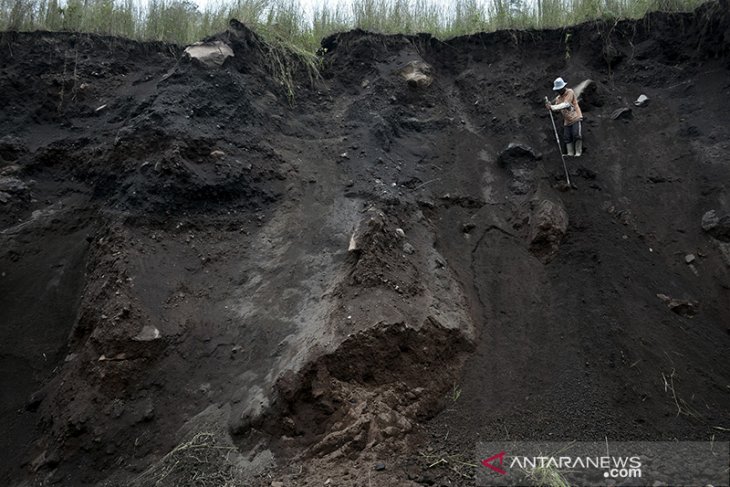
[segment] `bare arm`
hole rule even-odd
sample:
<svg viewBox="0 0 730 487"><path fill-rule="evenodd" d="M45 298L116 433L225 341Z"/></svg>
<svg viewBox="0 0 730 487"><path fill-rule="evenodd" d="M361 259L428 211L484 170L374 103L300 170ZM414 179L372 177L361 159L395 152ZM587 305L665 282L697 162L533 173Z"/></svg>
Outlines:
<svg viewBox="0 0 730 487"><path fill-rule="evenodd" d="M558 104L554 105L550 105L550 109L553 111L558 111L564 109L566 109L572 107L572 103L568 102Z"/></svg>

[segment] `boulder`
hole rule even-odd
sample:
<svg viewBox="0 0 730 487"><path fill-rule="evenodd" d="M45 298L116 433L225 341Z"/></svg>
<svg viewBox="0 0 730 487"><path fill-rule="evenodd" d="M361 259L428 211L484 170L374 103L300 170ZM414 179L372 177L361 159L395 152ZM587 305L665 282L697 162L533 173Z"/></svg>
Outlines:
<svg viewBox="0 0 730 487"><path fill-rule="evenodd" d="M701 224L703 230L713 237L723 242L730 242L730 215L718 216L714 210L710 210L703 215Z"/></svg>
<svg viewBox="0 0 730 487"><path fill-rule="evenodd" d="M405 79L409 86L413 88L424 88L430 86L433 80L432 73L432 67L428 64L422 61L411 61L398 71L398 74L404 79Z"/></svg>
<svg viewBox="0 0 730 487"><path fill-rule="evenodd" d="M530 251L544 263L550 262L558 253L559 246L567 231L568 223L568 216L562 205L547 199L532 202L533 210L530 219Z"/></svg>
<svg viewBox="0 0 730 487"><path fill-rule="evenodd" d="M229 45L221 41L210 41L208 42L199 42L188 46L185 50L185 54L190 58L196 61L202 66L208 68L213 68L220 67L225 62L227 58L235 56L233 51Z"/></svg>

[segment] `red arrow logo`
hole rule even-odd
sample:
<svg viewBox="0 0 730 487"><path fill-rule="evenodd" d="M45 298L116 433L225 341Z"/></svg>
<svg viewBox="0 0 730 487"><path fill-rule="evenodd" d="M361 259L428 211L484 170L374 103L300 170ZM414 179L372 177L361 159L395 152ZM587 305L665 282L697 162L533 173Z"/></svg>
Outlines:
<svg viewBox="0 0 730 487"><path fill-rule="evenodd" d="M502 466L506 453L503 451L495 455L482 461L482 465L492 470L497 473L506 476L507 472L501 468L499 468ZM500 467L494 466L490 463L498 459Z"/></svg>

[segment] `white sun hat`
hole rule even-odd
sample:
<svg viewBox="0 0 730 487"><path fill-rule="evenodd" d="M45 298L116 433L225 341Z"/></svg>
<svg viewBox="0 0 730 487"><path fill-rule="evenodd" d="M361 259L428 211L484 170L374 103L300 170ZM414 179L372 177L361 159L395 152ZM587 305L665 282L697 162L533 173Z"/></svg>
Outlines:
<svg viewBox="0 0 730 487"><path fill-rule="evenodd" d="M566 85L566 82L560 77L559 77L555 79L554 83L553 90L556 91L563 89Z"/></svg>

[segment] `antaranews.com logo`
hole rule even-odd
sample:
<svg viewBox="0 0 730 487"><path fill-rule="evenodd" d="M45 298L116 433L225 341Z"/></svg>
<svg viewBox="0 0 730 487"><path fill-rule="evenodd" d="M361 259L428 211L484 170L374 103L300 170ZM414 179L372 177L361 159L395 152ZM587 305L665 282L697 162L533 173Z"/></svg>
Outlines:
<svg viewBox="0 0 730 487"><path fill-rule="evenodd" d="M530 469L542 469L567 470L586 469L590 468L603 470L603 478L640 478L642 465L640 456L622 457L604 456L600 457L542 456L513 456L510 460L508 469L513 470L517 468L523 471ZM507 471L502 468L507 452L503 451L481 461L482 465L501 475L506 475Z"/></svg>
<svg viewBox="0 0 730 487"><path fill-rule="evenodd" d="M728 466L730 462L730 445L725 442L491 442L484 442L477 445L480 467L477 477L477 486L497 486L536 485L546 478L558 479L567 485L604 486L609 479L620 485L632 486L675 485L697 485L728 486Z"/></svg>

